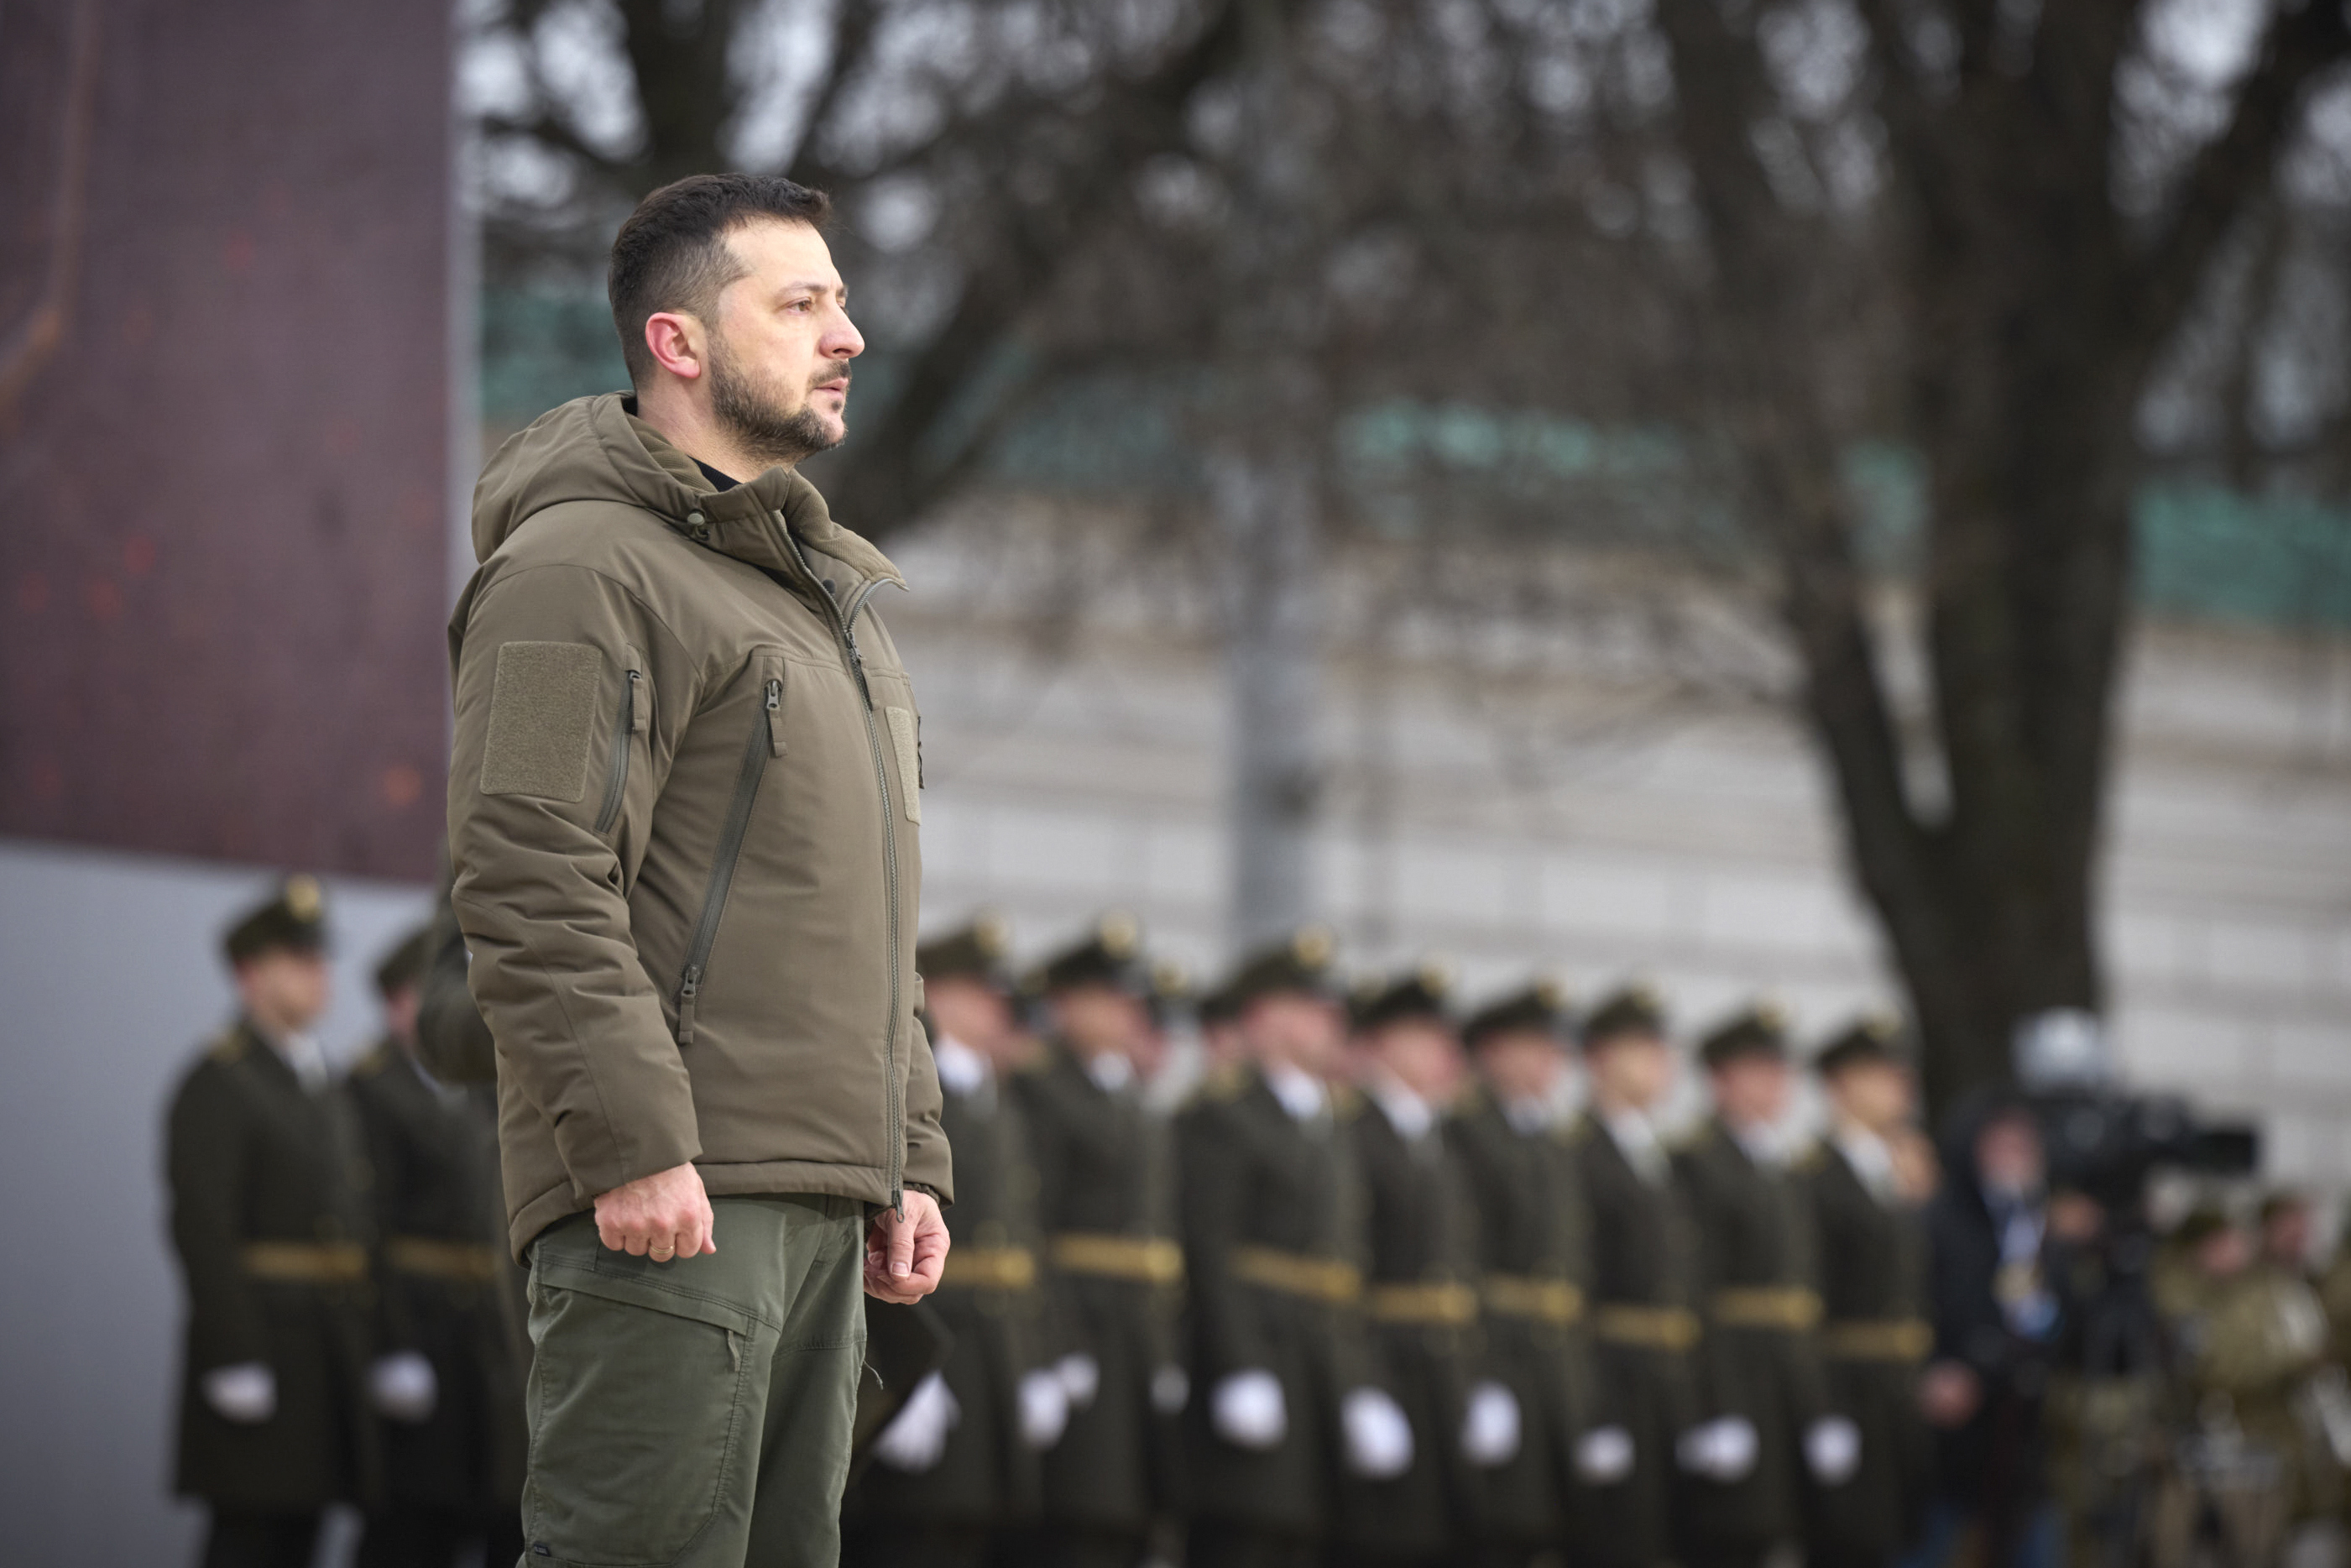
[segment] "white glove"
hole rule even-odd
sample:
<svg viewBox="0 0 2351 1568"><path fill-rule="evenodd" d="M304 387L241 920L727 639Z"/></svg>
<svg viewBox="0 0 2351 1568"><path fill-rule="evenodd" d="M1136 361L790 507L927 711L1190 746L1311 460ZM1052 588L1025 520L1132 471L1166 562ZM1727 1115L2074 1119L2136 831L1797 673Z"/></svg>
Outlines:
<svg viewBox="0 0 2351 1568"><path fill-rule="evenodd" d="M1073 1412L1082 1411L1090 1406L1098 1394L1100 1384L1100 1366L1094 1356L1082 1352L1074 1352L1062 1357L1056 1364L1054 1369L1064 1389L1070 1409Z"/></svg>
<svg viewBox="0 0 2351 1568"><path fill-rule="evenodd" d="M1518 1456L1521 1443L1521 1409L1514 1392L1501 1383L1489 1380L1477 1383L1469 1391L1461 1439L1463 1454L1474 1467L1490 1469L1508 1464Z"/></svg>
<svg viewBox="0 0 2351 1568"><path fill-rule="evenodd" d="M1019 1427L1023 1442L1034 1450L1051 1448L1066 1431L1070 1412L1070 1398L1057 1368L1044 1368L1023 1375L1018 1387Z"/></svg>
<svg viewBox="0 0 2351 1568"><path fill-rule="evenodd" d="M1227 1375L1217 1386L1212 1396L1211 1422L1218 1436L1239 1448L1256 1450L1270 1449L1281 1442L1287 1432L1286 1408L1282 1387L1271 1371L1253 1369Z"/></svg>
<svg viewBox="0 0 2351 1568"><path fill-rule="evenodd" d="M235 1364L216 1368L204 1374L199 1382L204 1397L218 1414L231 1422L248 1425L269 1421L277 1410L277 1393L274 1372L270 1366L258 1361Z"/></svg>
<svg viewBox="0 0 2351 1568"><path fill-rule="evenodd" d="M942 1459L948 1434L960 1421L960 1406L940 1375L934 1372L918 1384L907 1401L874 1442L874 1458L894 1469L910 1473L923 1473L932 1469Z"/></svg>
<svg viewBox="0 0 2351 1568"><path fill-rule="evenodd" d="M1632 1472L1636 1454L1631 1434L1619 1425L1588 1429L1576 1440L1573 1460L1577 1476L1590 1485L1612 1485L1624 1481Z"/></svg>
<svg viewBox="0 0 2351 1568"><path fill-rule="evenodd" d="M1731 1483L1744 1479L1755 1467L1760 1445L1757 1431L1749 1418L1734 1415L1719 1417L1685 1431L1677 1443L1677 1457L1683 1469L1719 1483Z"/></svg>
<svg viewBox="0 0 2351 1568"><path fill-rule="evenodd" d="M1414 1455L1414 1437L1409 1421L1394 1398L1382 1389L1365 1386L1351 1390L1342 1400L1341 1416L1349 1469L1361 1478L1376 1480L1394 1479L1410 1469Z"/></svg>
<svg viewBox="0 0 2351 1568"><path fill-rule="evenodd" d="M418 1352L403 1351L380 1357L370 1365L369 1379L370 1395L379 1412L394 1420L409 1424L421 1423L430 1416L437 1404L437 1377L431 1363Z"/></svg>
<svg viewBox="0 0 2351 1568"><path fill-rule="evenodd" d="M1816 1480L1826 1486L1837 1486L1851 1479L1857 1469L1861 1454L1862 1436L1855 1421L1840 1415L1817 1418L1807 1428L1803 1442L1806 1463Z"/></svg>
<svg viewBox="0 0 2351 1568"><path fill-rule="evenodd" d="M1154 1410L1163 1416L1171 1416L1180 1414L1188 1403L1190 1388L1188 1375L1182 1366L1168 1363L1155 1370L1150 1384L1150 1398Z"/></svg>

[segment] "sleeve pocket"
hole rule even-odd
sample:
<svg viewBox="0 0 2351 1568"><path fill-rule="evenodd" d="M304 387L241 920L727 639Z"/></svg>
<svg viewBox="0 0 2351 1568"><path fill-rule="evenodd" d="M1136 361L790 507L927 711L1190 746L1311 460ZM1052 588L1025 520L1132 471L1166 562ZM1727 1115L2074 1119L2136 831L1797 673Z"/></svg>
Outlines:
<svg viewBox="0 0 2351 1568"><path fill-rule="evenodd" d="M585 796L602 658L590 644L551 642L509 642L498 648L480 780L481 792L577 802Z"/></svg>

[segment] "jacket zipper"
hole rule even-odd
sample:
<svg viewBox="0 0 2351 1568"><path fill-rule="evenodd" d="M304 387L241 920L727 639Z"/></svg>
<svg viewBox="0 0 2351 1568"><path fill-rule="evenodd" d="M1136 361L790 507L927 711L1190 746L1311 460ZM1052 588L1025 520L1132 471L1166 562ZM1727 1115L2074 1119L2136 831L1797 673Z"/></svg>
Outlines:
<svg viewBox="0 0 2351 1568"><path fill-rule="evenodd" d="M735 789L717 845L712 874L679 987L677 1042L682 1049L693 1042L695 1008L704 971L715 941L749 821L752 807L770 754L770 716L781 707L781 679L771 677L765 684L763 708L754 717Z"/></svg>
<svg viewBox="0 0 2351 1568"><path fill-rule="evenodd" d="M611 828L622 805L631 761L637 688L642 677L640 670L627 670L605 796L592 831L600 836Z"/></svg>
<svg viewBox="0 0 2351 1568"><path fill-rule="evenodd" d="M877 580L866 583L844 612L828 591L822 595L832 614L846 664L863 699L862 714L881 800L889 951L889 1009L884 1030L886 1103L889 1130L888 1178L889 1206L903 1217L904 1111L895 1047L903 1001L899 868L896 852L894 808L880 733L874 718L874 699L853 631L854 620L881 582ZM812 582L817 580L796 538L778 517L778 526L806 577Z"/></svg>

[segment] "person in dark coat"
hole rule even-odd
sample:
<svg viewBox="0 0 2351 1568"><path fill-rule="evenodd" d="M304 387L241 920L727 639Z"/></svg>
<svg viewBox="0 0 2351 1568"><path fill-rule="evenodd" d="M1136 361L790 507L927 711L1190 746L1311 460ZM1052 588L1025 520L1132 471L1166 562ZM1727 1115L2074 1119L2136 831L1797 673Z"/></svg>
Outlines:
<svg viewBox="0 0 2351 1568"><path fill-rule="evenodd" d="M1830 1105L1830 1127L1800 1166L1818 1249L1823 1315L1820 1336L1828 1411L1853 1423L1856 1461L1843 1479L1815 1474L1809 1512L1807 1560L1812 1568L1888 1568L1917 1536L1931 1474L1930 1441L1918 1407L1918 1375L1933 1339L1925 1313L1926 1242L1922 1207L1928 1193L1907 1174L1896 1150L1911 1136L1916 1092L1910 1068L1897 1051L1898 1027L1890 1018L1861 1019L1830 1039L1813 1061Z"/></svg>
<svg viewBox="0 0 2351 1568"><path fill-rule="evenodd" d="M1020 1107L1005 1082L1029 1046L1017 1020L1007 966L1010 934L998 917L984 914L971 925L922 946L916 956L944 1096L942 1125L954 1151L956 1202L946 1211L953 1247L940 1285L928 1302L951 1336L946 1365L924 1380L874 1444L874 1458L844 1500L841 1562L852 1568L970 1568L1022 1563L1040 1516L1040 1454L1061 1437L1069 1413L1044 1285L1042 1238L1035 1207L1039 1185Z"/></svg>
<svg viewBox="0 0 2351 1568"><path fill-rule="evenodd" d="M1411 1422L1415 1448L1409 1466L1390 1478L1346 1477L1341 1485L1337 1536L1350 1563L1398 1565L1446 1563L1476 1530L1470 1490L1480 1471L1516 1457L1523 1413L1508 1385L1482 1375L1477 1291L1477 1229L1467 1172L1444 1135L1443 1113L1459 1091L1463 1062L1448 1007L1449 977L1440 967L1427 965L1395 978L1372 981L1358 994L1353 1039L1365 1108L1349 1125L1368 1201L1365 1314L1385 1380Z"/></svg>
<svg viewBox="0 0 2351 1568"><path fill-rule="evenodd" d="M1195 1507L1187 1559L1194 1568L1318 1568L1333 1521L1334 1490L1342 1469L1372 1479L1394 1478L1411 1465L1413 1436L1404 1413L1378 1385L1361 1316L1364 1202L1347 1126L1361 1104L1330 1085L1343 1066L1343 1017L1334 992L1329 935L1311 927L1244 961L1220 989L1240 1059L1216 1071L1178 1121L1182 1225L1188 1291L1192 1388L1185 1422Z"/></svg>
<svg viewBox="0 0 2351 1568"><path fill-rule="evenodd" d="M1675 1071L1662 1001L1646 987L1630 986L1601 1002L1585 1020L1582 1037L1591 1099L1572 1136L1591 1222L1592 1310L1595 1379L1593 1423L1578 1439L1573 1556L1599 1568L1655 1568L1671 1559L1676 1445L1696 1421L1693 1354L1701 1333L1692 1301L1691 1229L1668 1154L1651 1118L1671 1086Z"/></svg>
<svg viewBox="0 0 2351 1568"><path fill-rule="evenodd" d="M1592 1392L1584 1301L1589 1278L1587 1228L1576 1159L1567 1141L1559 1092L1570 1032L1564 994L1554 985L1541 983L1489 1004L1463 1026L1477 1080L1447 1130L1468 1176L1477 1224L1477 1259L1483 1311L1484 1366L1514 1394L1520 1411L1518 1451L1487 1468L1480 1479L1479 1542L1482 1561L1497 1568L1523 1568L1546 1552L1555 1553L1567 1532L1573 1447L1588 1420Z"/></svg>
<svg viewBox="0 0 2351 1568"><path fill-rule="evenodd" d="M372 1500L375 1477L373 1434L363 1397L370 1356L369 1224L361 1192L366 1174L340 1094L311 1030L329 998L323 898L316 880L298 875L230 928L224 943L241 1005L238 1019L208 1046L180 1083L169 1108L166 1153L172 1236L187 1291L176 1490L208 1503L212 1514L201 1561L205 1568L308 1568L323 1511L331 1503Z"/></svg>
<svg viewBox="0 0 2351 1568"><path fill-rule="evenodd" d="M1791 1080L1783 1020L1776 1007L1756 1003L1709 1030L1699 1046L1715 1112L1677 1155L1674 1164L1696 1228L1697 1296L1707 1331L1697 1359L1700 1420L1677 1441L1684 1497L1683 1562L1694 1568L1750 1568L1800 1534L1806 1456L1822 1460L1825 1479L1849 1479L1856 1448L1851 1423L1827 1415L1814 1335L1821 1312L1809 1212L1787 1167L1778 1135L1790 1101Z"/></svg>
<svg viewBox="0 0 2351 1568"><path fill-rule="evenodd" d="M2052 1503L2044 1406L2065 1317L2059 1277L2049 1266L2050 1217L2043 1148L2037 1121L2026 1103L1996 1091L1962 1103L1954 1113L1946 1142L1946 1176L1928 1210L1933 1350L1920 1385L1922 1409L1936 1431L1937 1493L1926 1533L1931 1548L1953 1543L1989 1568L2029 1567L2054 1560L2061 1528Z"/></svg>
<svg viewBox="0 0 2351 1568"><path fill-rule="evenodd" d="M349 1089L370 1160L382 1343L404 1361L386 1364L377 1394L385 1464L385 1503L369 1519L359 1553L359 1568L448 1568L462 1552L497 1564L520 1556L519 1501L526 1447L522 1368L503 1277L512 1272L496 1198L496 1102L486 1092L443 1084L425 1071L416 1058L416 1021L421 986L429 962L430 929L420 929L388 954L374 976L387 1021L385 1036L350 1071Z"/></svg>
<svg viewBox="0 0 2351 1568"><path fill-rule="evenodd" d="M1189 1393L1176 1343L1183 1257L1175 1235L1175 1177L1170 1132L1144 1104L1138 1056L1148 1052L1158 1030L1151 1010L1155 988L1137 924L1127 915L1105 915L1084 939L1045 963L1036 977L1050 1030L1041 1056L1009 1080L1029 1132L1056 1318L1069 1347L1058 1365L1071 1408L1067 1433L1043 1454L1043 1523L1034 1542L1032 1562L1066 1568L1131 1568L1143 1561L1155 1527L1173 1515L1175 1422Z"/></svg>

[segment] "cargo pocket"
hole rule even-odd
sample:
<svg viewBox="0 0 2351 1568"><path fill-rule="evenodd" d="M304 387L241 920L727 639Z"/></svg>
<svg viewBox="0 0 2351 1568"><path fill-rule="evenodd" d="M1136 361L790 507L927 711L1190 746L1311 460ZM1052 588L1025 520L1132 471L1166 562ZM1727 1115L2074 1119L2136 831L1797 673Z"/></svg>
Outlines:
<svg viewBox="0 0 2351 1568"><path fill-rule="evenodd" d="M533 1275L530 1477L522 1518L530 1560L606 1568L654 1568L678 1561L708 1528L732 1493L743 1490L755 1362L754 1347L772 1335L755 1317L725 1302L670 1288L661 1281L544 1258Z"/></svg>

